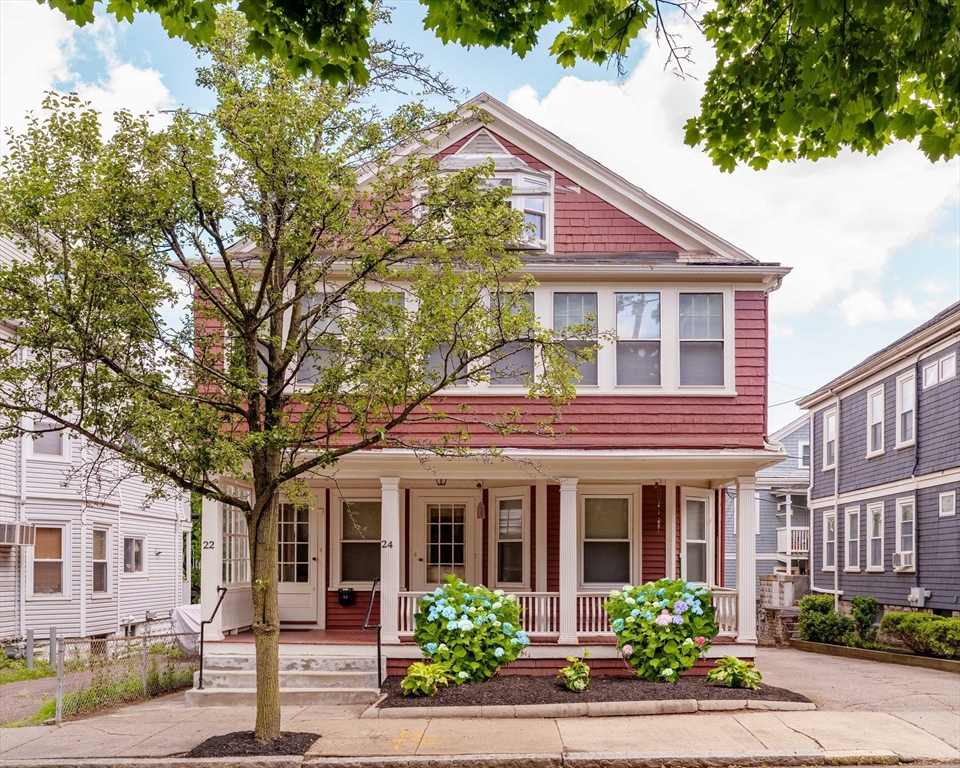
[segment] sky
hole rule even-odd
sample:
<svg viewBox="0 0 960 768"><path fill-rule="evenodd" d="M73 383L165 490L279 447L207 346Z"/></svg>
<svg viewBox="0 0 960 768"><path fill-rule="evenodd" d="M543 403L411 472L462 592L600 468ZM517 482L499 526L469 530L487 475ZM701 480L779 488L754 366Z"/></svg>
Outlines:
<svg viewBox="0 0 960 768"><path fill-rule="evenodd" d="M802 414L792 402L825 383L960 298L960 162L930 164L912 144L897 144L872 157L847 152L834 159L771 166L763 172L740 168L732 174L719 173L702 151L683 145L683 123L696 113L704 78L712 61L710 49L692 27L674 26L693 47L692 77L680 79L664 68L665 50L648 34L633 47L623 77L614 68L584 64L564 70L548 55L549 37L523 61L506 51L446 46L422 28L423 7L412 0L395 0L392 22L377 33L408 43L468 97L487 91L658 198L760 260L785 264L794 269L771 299L769 431L773 432ZM150 111L158 125L169 119L162 112L183 105L202 110L212 105L209 93L195 86L196 53L184 42L169 39L153 16L139 15L133 25L102 18L82 30L36 0L0 0L0 125L22 131L26 112L39 110L45 90L76 91L106 114L124 107L137 114Z"/></svg>

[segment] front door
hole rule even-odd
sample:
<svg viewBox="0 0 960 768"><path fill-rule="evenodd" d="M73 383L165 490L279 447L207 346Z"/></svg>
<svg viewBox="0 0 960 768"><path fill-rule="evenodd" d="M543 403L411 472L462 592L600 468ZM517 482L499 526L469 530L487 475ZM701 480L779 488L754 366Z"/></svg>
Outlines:
<svg viewBox="0 0 960 768"><path fill-rule="evenodd" d="M297 505L290 503L281 503L279 511L278 551L279 557L279 576L278 585L280 621L287 623L315 623L318 618L319 571L318 564L318 512L312 505Z"/></svg>
<svg viewBox="0 0 960 768"><path fill-rule="evenodd" d="M477 508L480 498L478 494L452 495L420 496L413 505L416 512L413 528L411 581L415 590L429 591L444 583L447 575L453 574L470 583L478 583L479 567L479 554L476 550L480 529L477 523Z"/></svg>

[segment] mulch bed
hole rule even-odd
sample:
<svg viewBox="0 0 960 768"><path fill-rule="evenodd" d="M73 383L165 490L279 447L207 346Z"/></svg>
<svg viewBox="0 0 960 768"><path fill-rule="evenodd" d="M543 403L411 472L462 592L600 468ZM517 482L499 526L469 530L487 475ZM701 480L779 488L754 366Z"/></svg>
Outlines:
<svg viewBox="0 0 960 768"><path fill-rule="evenodd" d="M791 702L809 702L805 696L786 689L763 685L756 691L729 688L713 684L703 685L703 677L685 675L675 684L663 682L650 682L638 677L595 676L584 691L577 693L568 690L551 676L499 675L483 683L441 686L436 696L402 696L399 677L387 678L382 690L389 695L378 705L382 708L436 706L514 705L593 702L686 699L714 700L721 699L744 699Z"/></svg>
<svg viewBox="0 0 960 768"><path fill-rule="evenodd" d="M261 742L255 739L252 731L238 731L210 738L198 745L184 756L190 758L260 756L299 756L304 754L321 735L313 733L291 732L282 732L279 738L272 742Z"/></svg>

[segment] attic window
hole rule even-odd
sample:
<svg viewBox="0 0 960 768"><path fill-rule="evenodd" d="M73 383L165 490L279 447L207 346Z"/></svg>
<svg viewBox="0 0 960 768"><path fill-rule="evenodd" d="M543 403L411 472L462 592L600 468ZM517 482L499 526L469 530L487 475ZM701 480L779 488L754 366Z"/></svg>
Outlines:
<svg viewBox="0 0 960 768"><path fill-rule="evenodd" d="M498 155L509 155L509 152L487 132L481 130L469 141L456 154L489 156Z"/></svg>

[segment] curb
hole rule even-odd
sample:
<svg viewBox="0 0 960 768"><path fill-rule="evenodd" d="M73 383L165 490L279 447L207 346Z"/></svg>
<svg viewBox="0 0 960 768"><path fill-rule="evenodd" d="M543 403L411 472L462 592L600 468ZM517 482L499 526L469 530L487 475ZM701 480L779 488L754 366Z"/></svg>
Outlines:
<svg viewBox="0 0 960 768"><path fill-rule="evenodd" d="M790 647L803 651L844 658L849 658L936 670L960 675L960 660L955 660L876 650L852 648L844 646L790 639Z"/></svg>
<svg viewBox="0 0 960 768"><path fill-rule="evenodd" d="M300 756L269 756L263 757L213 758L195 758L177 757L155 758L129 758L125 757L107 758L69 758L20 760L0 758L3 768L194 768L207 766L221 768L236 765L245 768L300 768L305 760Z"/></svg>
<svg viewBox="0 0 960 768"><path fill-rule="evenodd" d="M644 701L568 703L529 705L457 706L427 706L378 708L379 703L387 696L383 696L360 715L364 719L476 718L559 718L657 715L703 712L724 712L738 710L791 711L805 711L817 709L813 702L788 702L738 699L696 700L692 699Z"/></svg>

